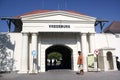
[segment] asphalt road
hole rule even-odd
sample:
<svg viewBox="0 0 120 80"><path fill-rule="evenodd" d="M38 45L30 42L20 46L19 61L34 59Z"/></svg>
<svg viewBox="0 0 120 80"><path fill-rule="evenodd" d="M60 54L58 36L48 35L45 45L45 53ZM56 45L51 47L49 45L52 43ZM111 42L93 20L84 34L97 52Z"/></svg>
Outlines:
<svg viewBox="0 0 120 80"><path fill-rule="evenodd" d="M15 72L7 73L0 73L0 80L120 80L120 71L116 71L102 72L85 72L85 74L83 75L77 75L76 72L67 70L54 70L52 71L48 71L44 73L32 74L19 74Z"/></svg>

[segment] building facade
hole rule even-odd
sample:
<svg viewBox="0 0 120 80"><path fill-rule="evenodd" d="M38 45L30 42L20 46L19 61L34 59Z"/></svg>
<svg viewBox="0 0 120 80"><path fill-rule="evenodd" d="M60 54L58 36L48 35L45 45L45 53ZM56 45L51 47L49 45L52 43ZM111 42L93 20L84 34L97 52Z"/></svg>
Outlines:
<svg viewBox="0 0 120 80"><path fill-rule="evenodd" d="M57 69L67 69L75 71L78 71L77 61L78 55L78 51L82 51L83 57L83 67L85 71L90 71L88 70L94 71L98 70L103 71L117 70L116 65L116 56L120 56L118 53L120 52L118 43L120 40L120 38L116 38L114 34L110 34L98 33L100 34L95 33L95 24L96 18L85 15L71 11L65 11L57 10L59 11L41 10L37 10L39 11L35 11L21 15L20 17L23 23L22 32L20 33L5 33L6 34L4 35L9 36L9 43L11 44L7 44L7 48L6 52L10 54L7 58L13 59L12 66L11 70L16 71L20 73L32 73L45 72L50 69L48 65L48 55L52 52L57 52L61 54L62 56L62 67L57 67ZM93 58L88 57L89 55L93 55ZM92 60L94 61L92 63L91 59ZM4 33L0 33L3 35ZM98 50L98 52L94 51Z"/></svg>

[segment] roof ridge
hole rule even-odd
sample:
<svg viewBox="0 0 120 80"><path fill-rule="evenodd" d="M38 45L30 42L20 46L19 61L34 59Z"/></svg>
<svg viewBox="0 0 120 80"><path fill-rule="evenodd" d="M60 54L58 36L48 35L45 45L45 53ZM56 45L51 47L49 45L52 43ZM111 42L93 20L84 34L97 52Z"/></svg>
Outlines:
<svg viewBox="0 0 120 80"><path fill-rule="evenodd" d="M43 13L55 11L64 11L76 14L84 15L86 14L82 14L78 12L70 10L33 10L33 11L25 13L19 16L20 17L21 16L25 16L34 14Z"/></svg>

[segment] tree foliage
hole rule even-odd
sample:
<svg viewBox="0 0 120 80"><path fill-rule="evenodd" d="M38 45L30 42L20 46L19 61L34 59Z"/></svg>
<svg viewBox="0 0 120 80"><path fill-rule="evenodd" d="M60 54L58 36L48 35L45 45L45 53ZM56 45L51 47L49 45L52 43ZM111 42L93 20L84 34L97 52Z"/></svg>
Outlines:
<svg viewBox="0 0 120 80"><path fill-rule="evenodd" d="M0 34L0 72L3 71L11 71L13 67L13 62L14 62L13 58L10 58L10 54L11 55L9 52L8 54L6 50L8 49L5 49L11 47L11 45L12 45L9 39L9 35L5 34ZM10 46L8 46L9 43Z"/></svg>
<svg viewBox="0 0 120 80"><path fill-rule="evenodd" d="M48 59L55 59L59 60L61 57L62 59L62 57L61 53L57 52L52 52L48 54Z"/></svg>

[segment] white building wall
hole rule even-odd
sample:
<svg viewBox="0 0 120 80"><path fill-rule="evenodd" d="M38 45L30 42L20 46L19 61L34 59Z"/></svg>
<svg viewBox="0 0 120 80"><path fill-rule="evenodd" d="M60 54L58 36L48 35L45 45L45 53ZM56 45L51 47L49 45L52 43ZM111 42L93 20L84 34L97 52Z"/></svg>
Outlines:
<svg viewBox="0 0 120 80"><path fill-rule="evenodd" d="M81 46L80 47L81 43L80 38L79 39L78 35L71 33L56 33L58 34L54 33L51 34L47 33L39 33L38 36L38 64L40 67L40 72L44 72L45 70L45 50L49 47L56 44L61 44L65 45L69 47L73 50L73 70L76 71L78 70L77 65L77 58L78 56L77 51L80 50L81 50ZM120 53L119 55L120 49L120 44L119 46L120 37L116 38L115 35L111 34L98 34L96 33L94 38L95 44L95 49L108 48L115 48L114 56L118 56L120 59ZM22 33L9 33L6 35L10 35L10 41L12 45L9 45L12 47L7 49L7 52L12 54L14 59L14 67L13 65L14 70L20 70L21 63L21 59L20 56L21 58L22 48ZM80 49L78 49L79 47ZM91 52L93 52L92 50ZM29 66L30 68L30 65Z"/></svg>
<svg viewBox="0 0 120 80"><path fill-rule="evenodd" d="M64 45L70 47L73 51L72 55L73 55L72 59L73 57L73 61L71 62L73 62L73 66L72 67L74 71L77 71L78 67L77 69L77 58L78 56L77 51L78 53L77 48L77 39L75 38L77 38L76 34L68 33L44 33L46 34L41 34L41 54L40 52L41 56L41 70L42 68L41 72L45 72L45 52L47 48L51 46L59 44L57 45L61 44L59 45ZM39 44L40 46L40 43Z"/></svg>
<svg viewBox="0 0 120 80"><path fill-rule="evenodd" d="M95 49L108 48L115 48L115 55L118 56L119 56L119 62L120 60L120 53L119 55L120 51L120 47L119 43L120 41L120 37L116 37L115 35L111 34L103 34L105 33L99 34L101 33L97 34L96 32L95 37ZM120 35L119 33L118 35Z"/></svg>
<svg viewBox="0 0 120 80"><path fill-rule="evenodd" d="M9 36L10 34L10 39L13 45L14 45L14 49L13 52L15 61L14 64L14 70L19 70L20 68L20 64L21 66L20 62L21 58L21 54L22 50L21 51L22 47L22 34L20 33L10 33Z"/></svg>
<svg viewBox="0 0 120 80"><path fill-rule="evenodd" d="M94 33L95 31L93 27L94 27L94 24L92 23L81 22L77 23L71 23L73 22L69 23L71 22L66 23L68 22L64 23L61 21L58 23L54 22L56 21L50 22L48 20L48 23L44 22L45 23L40 23L40 21L36 22L32 21L30 23L26 22L24 22L23 27L24 25L23 30L23 32L40 32L38 31L43 32L80 32L85 33L90 32ZM70 25L70 28L49 28L49 25Z"/></svg>

